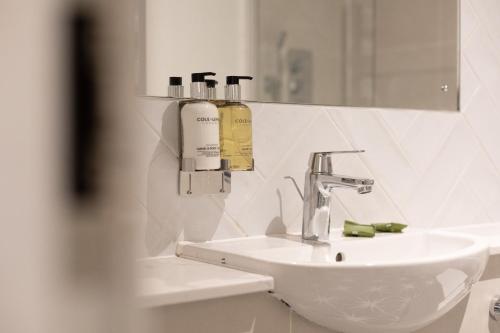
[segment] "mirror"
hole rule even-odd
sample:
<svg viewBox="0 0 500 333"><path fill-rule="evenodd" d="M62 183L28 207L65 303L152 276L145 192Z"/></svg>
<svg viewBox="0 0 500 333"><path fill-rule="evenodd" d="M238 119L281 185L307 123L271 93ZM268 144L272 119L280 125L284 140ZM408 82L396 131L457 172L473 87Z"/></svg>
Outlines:
<svg viewBox="0 0 500 333"><path fill-rule="evenodd" d="M218 98L224 98L225 75L251 75L255 80L242 83L243 99L249 101L371 107L382 107L439 110L459 110L459 0L191 0L144 0L143 17L143 82L146 95L166 96L169 76L182 76L185 91L189 91L190 72L212 71L217 72Z"/></svg>

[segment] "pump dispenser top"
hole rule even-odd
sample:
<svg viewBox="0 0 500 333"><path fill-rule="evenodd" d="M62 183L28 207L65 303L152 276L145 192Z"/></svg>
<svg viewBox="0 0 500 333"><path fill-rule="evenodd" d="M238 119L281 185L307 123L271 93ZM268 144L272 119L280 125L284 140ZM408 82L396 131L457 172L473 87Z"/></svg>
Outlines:
<svg viewBox="0 0 500 333"><path fill-rule="evenodd" d="M247 80L251 80L254 78L250 76L228 76L226 77L225 98L226 100L232 102L240 102L241 100L241 88L239 84L239 81L243 79Z"/></svg>
<svg viewBox="0 0 500 333"><path fill-rule="evenodd" d="M183 97L184 92L182 84L182 77L172 76L174 77L169 77L168 96L169 97L179 98L183 98L184 96Z"/></svg>
<svg viewBox="0 0 500 333"><path fill-rule="evenodd" d="M173 77L169 77L169 85L174 86L182 86L182 77L178 77L174 76Z"/></svg>
<svg viewBox="0 0 500 333"><path fill-rule="evenodd" d="M218 83L218 81L211 79L206 79L205 81L207 85L207 89L208 93L207 95L209 100L213 100L212 101L217 99L216 86Z"/></svg>
<svg viewBox="0 0 500 333"><path fill-rule="evenodd" d="M213 72L200 72L198 73L192 73L191 76L192 81L190 86L190 90L191 98L198 99L207 99L208 97L208 91L205 76L214 76L217 74Z"/></svg>

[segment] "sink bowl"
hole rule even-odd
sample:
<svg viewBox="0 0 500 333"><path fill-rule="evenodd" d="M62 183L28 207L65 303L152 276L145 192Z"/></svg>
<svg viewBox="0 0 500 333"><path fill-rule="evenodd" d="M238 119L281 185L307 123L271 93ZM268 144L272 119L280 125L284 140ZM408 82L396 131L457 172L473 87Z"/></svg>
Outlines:
<svg viewBox="0 0 500 333"><path fill-rule="evenodd" d="M179 256L256 273L273 276L275 283L274 295L285 302L297 313L316 323L334 330L345 332L403 332L407 333L424 326L443 315L469 293L473 283L480 278L488 259L488 245L481 238L442 231L415 231L402 234L382 235L371 239L332 237L328 243L301 242L300 237L285 235L263 236L199 243L181 242L176 250Z"/></svg>
<svg viewBox="0 0 500 333"><path fill-rule="evenodd" d="M490 255L500 255L500 223L484 223L486 224L470 225L463 226L457 227L445 228L441 230L462 233L470 235L475 235L482 238L489 244L490 250Z"/></svg>

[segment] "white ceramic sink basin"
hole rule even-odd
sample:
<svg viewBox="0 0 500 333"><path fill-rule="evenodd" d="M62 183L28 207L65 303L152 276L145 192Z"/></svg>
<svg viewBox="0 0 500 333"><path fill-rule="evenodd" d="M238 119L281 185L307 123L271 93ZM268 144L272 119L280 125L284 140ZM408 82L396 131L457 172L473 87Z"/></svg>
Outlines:
<svg viewBox="0 0 500 333"><path fill-rule="evenodd" d="M500 223L488 223L486 224L472 225L457 227L442 229L442 230L462 233L470 235L475 235L482 238L489 244L490 250L490 255L500 255Z"/></svg>
<svg viewBox="0 0 500 333"><path fill-rule="evenodd" d="M301 242L300 238L292 236L262 236L201 243L182 242L178 248L178 255L184 257L243 270L273 276L275 283L274 295L289 304L293 310L312 321L329 328L343 332L403 332L408 333L423 326L440 317L461 300L470 290L472 284L480 278L488 259L488 245L481 238L438 231L418 232L378 237L373 239L347 238L332 239L329 243L315 244ZM343 255L343 261L337 261Z"/></svg>

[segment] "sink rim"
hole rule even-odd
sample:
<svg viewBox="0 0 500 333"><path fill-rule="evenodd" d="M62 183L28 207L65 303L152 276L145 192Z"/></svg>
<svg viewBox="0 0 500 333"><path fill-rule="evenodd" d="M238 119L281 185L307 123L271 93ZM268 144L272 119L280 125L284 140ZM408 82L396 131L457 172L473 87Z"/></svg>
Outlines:
<svg viewBox="0 0 500 333"><path fill-rule="evenodd" d="M376 262L368 258L354 263L344 262L334 262L330 263L279 261L252 254L253 250L272 249L274 245L286 249L287 242L295 242L289 247L313 246L297 240L296 235L266 235L219 240L199 243L182 242L178 245L177 254L183 257L239 270L272 276L275 282L274 296L287 302L297 313L314 322L337 331L368 332L390 332L397 333L413 331L441 317L469 293L473 283L477 282L489 259L489 245L480 237L439 230L420 229L407 231L402 235L380 235L377 243L363 249L363 239L355 238L344 238L344 242L355 242L362 245L359 249L368 251L379 243L383 244L385 238L417 236L414 244L424 244L429 239L424 236L439 236L431 242L443 241L450 245L447 250L439 247L435 253L441 253L423 258L417 254L412 253L410 258L401 259L391 262ZM351 321L347 314L354 310L352 302L343 303L345 300L364 299L368 291L376 300L402 296L409 297L403 313L396 318L375 314L366 320L376 320L376 323ZM389 287L373 292L367 289L374 282L374 278L380 279L379 283ZM405 239L401 239L393 245L395 250L404 249ZM340 286L345 288L329 288L332 284L332 278L339 279ZM280 237L283 242L267 243L265 238ZM441 294L429 287L428 280L436 288L440 288ZM357 309L354 314L364 316L363 309ZM382 253L382 258L389 258L392 252ZM252 239L257 241L243 244L237 242ZM414 288L406 292L408 283ZM354 283L355 288L351 291L349 283ZM230 246L216 245L230 242ZM341 241L331 237L330 242ZM430 297L423 302L421 297Z"/></svg>
<svg viewBox="0 0 500 333"><path fill-rule="evenodd" d="M496 255L500 254L500 232L496 232L500 229L500 223L496 222L492 222L488 223L472 224L467 225L446 227L440 228L440 230L456 233L468 235L472 235L477 236L485 240L489 245L490 255ZM496 233L492 233L491 228L493 228ZM490 230L488 233L484 233L485 230Z"/></svg>
<svg viewBox="0 0 500 333"><path fill-rule="evenodd" d="M293 261L270 259L259 256L255 256L247 251L240 251L223 250L215 248L208 248L203 245L210 244L236 242L240 240L262 239L277 236L282 236L280 238L293 242L290 238L295 236L288 234L251 236L201 242L182 241L178 243L176 250L176 256L198 260L204 259L186 254L183 248L191 246L217 253L226 253L270 264L298 267L333 269L343 270L348 269L369 269L399 267L415 267L425 265L437 264L449 261L458 260L465 257L482 252L488 253L489 249L488 243L481 237L474 235L467 235L449 231L437 230L413 230L402 234L392 235L387 235L387 237L404 237L421 234L428 235L435 235L470 241L472 243L461 249L444 254L423 258L407 259L387 262L371 260L370 262L324 262ZM329 240L329 243L356 241L362 242L363 240L359 238L352 239L336 238ZM315 246L314 242L295 241L308 246ZM383 242L383 236L376 240ZM229 263L224 266L234 267ZM374 239L366 239L367 242Z"/></svg>

